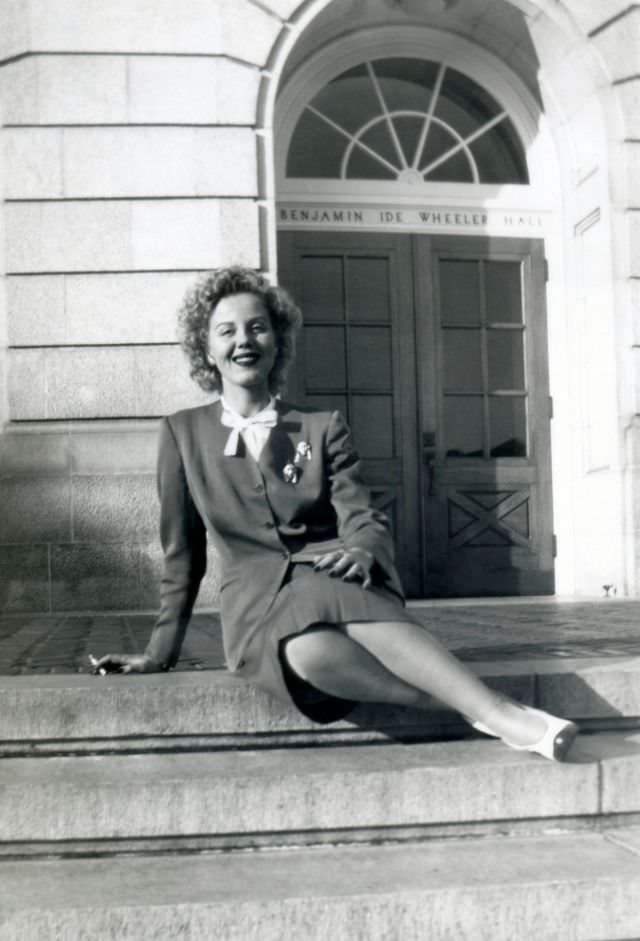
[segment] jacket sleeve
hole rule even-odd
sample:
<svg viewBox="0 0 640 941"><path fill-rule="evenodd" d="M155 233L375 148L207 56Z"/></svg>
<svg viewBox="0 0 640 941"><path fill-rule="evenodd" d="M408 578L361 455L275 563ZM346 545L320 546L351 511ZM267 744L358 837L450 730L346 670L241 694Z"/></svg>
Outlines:
<svg viewBox="0 0 640 941"><path fill-rule="evenodd" d="M331 498L338 520L338 534L346 548L360 548L371 552L383 575L383 580L389 580L397 593L402 592L394 565L394 550L388 520L385 514L372 507L369 491L361 477L361 462L352 442L349 429L340 412L332 412L326 435L327 467L331 490Z"/></svg>
<svg viewBox="0 0 640 941"><path fill-rule="evenodd" d="M161 586L161 603L160 612L145 652L150 658L164 669L174 666L177 661L201 581L206 569L206 533L204 525L190 495L181 457L169 420L165 419L161 423L158 458L157 479L160 501L160 534L164 557L164 568Z"/></svg>

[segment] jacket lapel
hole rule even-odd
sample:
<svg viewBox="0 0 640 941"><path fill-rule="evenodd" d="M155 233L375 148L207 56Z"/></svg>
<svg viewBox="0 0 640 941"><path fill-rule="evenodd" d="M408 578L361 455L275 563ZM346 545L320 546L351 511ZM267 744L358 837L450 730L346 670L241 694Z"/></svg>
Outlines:
<svg viewBox="0 0 640 941"><path fill-rule="evenodd" d="M277 425L272 429L261 454L258 464L263 472L269 472L276 475L279 480L283 480L283 470L285 465L293 461L298 443L303 439L303 426L300 413L293 410L278 399L275 406L279 416Z"/></svg>

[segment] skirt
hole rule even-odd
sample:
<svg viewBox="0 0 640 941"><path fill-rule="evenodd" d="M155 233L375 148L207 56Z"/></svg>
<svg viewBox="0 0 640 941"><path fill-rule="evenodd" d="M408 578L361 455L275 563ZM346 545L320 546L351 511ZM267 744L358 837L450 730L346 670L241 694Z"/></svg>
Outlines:
<svg viewBox="0 0 640 941"><path fill-rule="evenodd" d="M365 591L358 582L348 582L314 570L311 563L292 563L275 600L260 628L252 638L243 655L243 663L236 673L242 678L286 702L292 703L306 716L316 722L326 724L343 719L358 703L330 695L316 688L293 671L284 654L284 647L289 639L317 624L337 624L350 622L411 621L400 598L394 592L375 584Z"/></svg>

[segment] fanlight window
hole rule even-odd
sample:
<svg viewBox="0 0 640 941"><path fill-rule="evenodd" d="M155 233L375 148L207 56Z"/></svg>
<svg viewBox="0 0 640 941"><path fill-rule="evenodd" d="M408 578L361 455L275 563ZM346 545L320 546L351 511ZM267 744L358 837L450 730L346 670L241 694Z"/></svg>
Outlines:
<svg viewBox="0 0 640 941"><path fill-rule="evenodd" d="M389 58L369 61L343 72L317 93L305 108L293 132L287 160L287 177L353 180L384 180L405 183L441 182L486 183L529 183L525 152L512 121L494 98L474 81L459 71L439 63L410 58Z"/></svg>

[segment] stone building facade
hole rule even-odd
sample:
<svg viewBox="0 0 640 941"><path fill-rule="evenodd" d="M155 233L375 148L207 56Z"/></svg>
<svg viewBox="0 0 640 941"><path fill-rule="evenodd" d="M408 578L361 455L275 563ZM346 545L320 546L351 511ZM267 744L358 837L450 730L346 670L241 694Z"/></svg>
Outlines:
<svg viewBox="0 0 640 941"><path fill-rule="evenodd" d="M392 511L402 563L413 594L531 593L602 594L604 584L626 596L640 592L640 6L619 0L93 0L5 0L0 9L2 155L0 356L0 609L6 612L141 610L157 606L160 564L154 470L157 417L205 400L189 379L175 336L175 313L185 290L202 271L233 262L263 270L289 287L309 312L293 391L311 400L347 409L377 498ZM216 602L216 565L213 559L200 602Z"/></svg>

